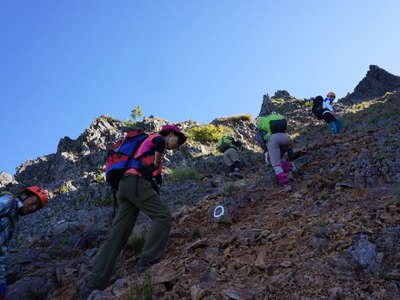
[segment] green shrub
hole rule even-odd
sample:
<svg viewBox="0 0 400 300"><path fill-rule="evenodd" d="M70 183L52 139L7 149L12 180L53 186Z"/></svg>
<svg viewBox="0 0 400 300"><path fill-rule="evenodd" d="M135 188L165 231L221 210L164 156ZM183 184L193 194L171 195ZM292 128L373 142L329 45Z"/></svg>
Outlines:
<svg viewBox="0 0 400 300"><path fill-rule="evenodd" d="M64 183L58 190L59 193L62 194L67 193L71 191L67 184L68 183Z"/></svg>
<svg viewBox="0 0 400 300"><path fill-rule="evenodd" d="M136 127L136 122L131 121L133 120L130 120L123 122L123 124L125 127L129 127L133 128Z"/></svg>
<svg viewBox="0 0 400 300"><path fill-rule="evenodd" d="M225 186L224 185L223 193L224 195L229 196L233 196L235 192L236 192L241 189L232 183L230 183Z"/></svg>
<svg viewBox="0 0 400 300"><path fill-rule="evenodd" d="M313 101L309 100L302 100L300 103L301 106L310 107L314 106L313 105Z"/></svg>
<svg viewBox="0 0 400 300"><path fill-rule="evenodd" d="M189 129L187 133L188 138L195 141L202 143L211 143L216 142L224 136L227 135L231 135L233 131L229 128L225 126L215 126L211 124L206 124L208 125L195 126Z"/></svg>
<svg viewBox="0 0 400 300"><path fill-rule="evenodd" d="M191 179L199 179L200 175L194 170L190 168L185 168L181 167L183 168L178 168L173 170L171 174L171 178L176 181L183 181Z"/></svg>
<svg viewBox="0 0 400 300"><path fill-rule="evenodd" d="M93 179L93 182L99 183L100 184L105 183L105 177L103 173L97 173Z"/></svg>

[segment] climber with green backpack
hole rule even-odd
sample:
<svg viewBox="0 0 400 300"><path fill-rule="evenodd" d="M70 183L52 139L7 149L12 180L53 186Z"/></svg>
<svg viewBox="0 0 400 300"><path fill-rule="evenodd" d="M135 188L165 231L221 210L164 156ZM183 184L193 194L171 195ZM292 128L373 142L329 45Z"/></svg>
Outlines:
<svg viewBox="0 0 400 300"><path fill-rule="evenodd" d="M240 141L236 141L233 137L229 136L224 136L217 143L216 147L219 152L223 153L223 157L224 163L229 169L228 176L233 177L239 178L243 178L240 172L242 165L239 154L238 150L240 149L242 145Z"/></svg>
<svg viewBox="0 0 400 300"><path fill-rule="evenodd" d="M291 184L287 174L294 170L294 165L292 161L293 153L290 139L286 132L287 126L287 121L283 115L272 113L266 116L260 117L257 121L257 130L256 139L264 151L266 163L269 160L275 173L278 183L283 186L287 186ZM283 158L286 153L288 157L288 160L283 160Z"/></svg>

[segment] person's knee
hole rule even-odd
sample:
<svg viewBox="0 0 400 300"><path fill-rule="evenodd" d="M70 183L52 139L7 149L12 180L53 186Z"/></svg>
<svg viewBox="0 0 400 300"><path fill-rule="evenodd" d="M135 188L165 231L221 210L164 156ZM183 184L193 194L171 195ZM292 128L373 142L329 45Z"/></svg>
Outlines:
<svg viewBox="0 0 400 300"><path fill-rule="evenodd" d="M165 212L157 218L157 221L166 227L169 228L172 226L173 219L170 213L169 212Z"/></svg>

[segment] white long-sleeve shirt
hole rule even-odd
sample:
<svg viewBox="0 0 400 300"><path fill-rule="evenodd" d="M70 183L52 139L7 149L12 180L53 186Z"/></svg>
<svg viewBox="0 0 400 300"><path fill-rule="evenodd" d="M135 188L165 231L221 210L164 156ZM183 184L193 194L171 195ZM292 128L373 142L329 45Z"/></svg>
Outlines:
<svg viewBox="0 0 400 300"><path fill-rule="evenodd" d="M327 113L328 112L332 113L333 111L333 105L332 107L333 100L329 98L325 98L323 101L322 105L323 109L323 114Z"/></svg>

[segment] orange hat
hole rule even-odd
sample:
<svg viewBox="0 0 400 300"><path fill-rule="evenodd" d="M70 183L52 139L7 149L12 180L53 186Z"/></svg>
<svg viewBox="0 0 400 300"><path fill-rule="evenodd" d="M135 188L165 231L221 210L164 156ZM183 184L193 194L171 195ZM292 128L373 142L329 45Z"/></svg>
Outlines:
<svg viewBox="0 0 400 300"><path fill-rule="evenodd" d="M40 187L36 186L32 186L24 189L25 190L32 192L38 196L41 202L43 208L47 203L49 198L48 193L46 190Z"/></svg>
<svg viewBox="0 0 400 300"><path fill-rule="evenodd" d="M334 92L328 92L327 97L330 98L336 98L336 96Z"/></svg>

